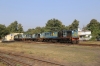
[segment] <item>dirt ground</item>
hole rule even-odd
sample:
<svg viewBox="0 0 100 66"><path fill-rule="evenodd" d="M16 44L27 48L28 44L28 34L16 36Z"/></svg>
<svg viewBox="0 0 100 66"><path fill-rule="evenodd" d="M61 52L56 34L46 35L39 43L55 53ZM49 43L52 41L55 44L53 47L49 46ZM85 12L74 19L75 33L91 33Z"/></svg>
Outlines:
<svg viewBox="0 0 100 66"><path fill-rule="evenodd" d="M28 56L35 56L33 57L41 59L54 62L64 64L66 64L66 66L99 66L100 64L100 47L87 46L83 46L69 45L60 45L52 44L48 44L38 43L40 42L36 43L25 43L19 42L15 43L16 42L12 43L0 43L0 51L6 51L16 53L24 54Z"/></svg>
<svg viewBox="0 0 100 66"><path fill-rule="evenodd" d="M8 66L6 65L1 62L0 61L0 66Z"/></svg>

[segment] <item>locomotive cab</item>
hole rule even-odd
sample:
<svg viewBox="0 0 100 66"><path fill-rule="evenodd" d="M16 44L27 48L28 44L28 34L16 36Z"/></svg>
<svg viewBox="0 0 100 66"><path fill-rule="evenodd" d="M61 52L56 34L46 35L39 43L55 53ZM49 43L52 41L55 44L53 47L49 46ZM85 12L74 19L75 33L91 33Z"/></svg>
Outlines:
<svg viewBox="0 0 100 66"><path fill-rule="evenodd" d="M72 38L71 39L72 43L74 43L78 44L79 43L79 39L78 30L72 30Z"/></svg>

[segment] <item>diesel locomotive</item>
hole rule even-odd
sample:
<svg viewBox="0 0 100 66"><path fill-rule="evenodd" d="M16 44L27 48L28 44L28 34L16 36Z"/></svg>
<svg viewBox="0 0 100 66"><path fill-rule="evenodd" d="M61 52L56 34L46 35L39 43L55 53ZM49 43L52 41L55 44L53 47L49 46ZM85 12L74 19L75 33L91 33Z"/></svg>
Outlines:
<svg viewBox="0 0 100 66"><path fill-rule="evenodd" d="M24 34L16 35L14 38L15 41L27 41L27 40L41 42L58 42L63 43L61 42L67 43L78 44L79 42L78 30L61 30L63 31L60 31L56 32L58 31L51 32L47 32L32 34Z"/></svg>

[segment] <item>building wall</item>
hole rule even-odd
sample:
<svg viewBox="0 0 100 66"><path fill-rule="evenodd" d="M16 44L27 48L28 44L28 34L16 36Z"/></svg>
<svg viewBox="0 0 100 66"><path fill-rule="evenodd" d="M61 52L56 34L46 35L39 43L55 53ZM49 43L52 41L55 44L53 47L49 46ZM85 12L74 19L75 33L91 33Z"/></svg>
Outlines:
<svg viewBox="0 0 100 66"><path fill-rule="evenodd" d="M87 31L83 31L78 29L79 40L90 40L92 38L91 33L91 31L85 30Z"/></svg>
<svg viewBox="0 0 100 66"><path fill-rule="evenodd" d="M14 36L18 34L24 34L22 33L13 33L6 35L4 39L6 41L13 41L14 40Z"/></svg>

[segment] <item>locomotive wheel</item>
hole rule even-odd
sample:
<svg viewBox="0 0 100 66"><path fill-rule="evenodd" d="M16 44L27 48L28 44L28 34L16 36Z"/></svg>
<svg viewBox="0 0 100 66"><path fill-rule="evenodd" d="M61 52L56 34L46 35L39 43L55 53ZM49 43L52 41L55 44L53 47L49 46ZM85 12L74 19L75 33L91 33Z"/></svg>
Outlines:
<svg viewBox="0 0 100 66"><path fill-rule="evenodd" d="M52 39L51 42L56 43L57 41Z"/></svg>
<svg viewBox="0 0 100 66"><path fill-rule="evenodd" d="M61 39L58 41L61 43L63 43L63 40Z"/></svg>
<svg viewBox="0 0 100 66"><path fill-rule="evenodd" d="M75 44L78 42L75 40L74 40L70 43Z"/></svg>
<svg viewBox="0 0 100 66"><path fill-rule="evenodd" d="M79 44L79 41L76 41L76 44Z"/></svg>
<svg viewBox="0 0 100 66"><path fill-rule="evenodd" d="M39 42L42 42L44 40L42 39L38 39Z"/></svg>

